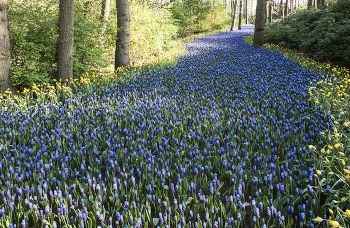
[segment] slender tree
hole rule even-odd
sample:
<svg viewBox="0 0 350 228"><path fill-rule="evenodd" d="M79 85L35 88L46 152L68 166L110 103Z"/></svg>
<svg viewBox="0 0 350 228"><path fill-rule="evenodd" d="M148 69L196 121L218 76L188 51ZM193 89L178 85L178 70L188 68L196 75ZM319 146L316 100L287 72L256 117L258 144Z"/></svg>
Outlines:
<svg viewBox="0 0 350 228"><path fill-rule="evenodd" d="M248 0L245 0L245 14L246 18L245 16L246 21L245 24L248 24Z"/></svg>
<svg viewBox="0 0 350 228"><path fill-rule="evenodd" d="M271 23L272 21L273 7L273 5L271 4L273 4L271 0L269 3L269 9L268 18L269 16L268 22Z"/></svg>
<svg viewBox="0 0 350 228"><path fill-rule="evenodd" d="M257 0L256 12L255 25L254 37L253 46L256 47L262 46L264 43L264 38L265 14L266 0Z"/></svg>
<svg viewBox="0 0 350 228"><path fill-rule="evenodd" d="M285 17L288 15L288 6L289 8L288 4L288 0L286 0L285 3L284 13Z"/></svg>
<svg viewBox="0 0 350 228"><path fill-rule="evenodd" d="M115 70L119 67L130 65L129 52L130 30L130 22L129 5L128 0L116 0L117 14L117 22L118 28L116 44L115 59Z"/></svg>
<svg viewBox="0 0 350 228"><path fill-rule="evenodd" d="M11 65L10 46L10 42L8 26L8 18L7 13L8 7L7 0L0 0L0 92L7 91L5 90L9 89L13 92L15 91L14 90L11 84L10 75L9 77Z"/></svg>
<svg viewBox="0 0 350 228"><path fill-rule="evenodd" d="M324 5L324 0L317 0L317 8L319 9L323 7Z"/></svg>
<svg viewBox="0 0 350 228"><path fill-rule="evenodd" d="M284 5L283 0L281 0L280 5L281 13L283 19L285 17L284 10ZM287 1L288 0L286 0L286 1Z"/></svg>
<svg viewBox="0 0 350 228"><path fill-rule="evenodd" d="M237 7L237 0L231 0L231 4L233 4L232 7L232 15L233 19L232 17L232 22L230 31L233 31L236 23L236 19Z"/></svg>
<svg viewBox="0 0 350 228"><path fill-rule="evenodd" d="M103 37L106 27L108 19L109 21L110 5L110 0L103 0L102 3L101 18L103 22L102 34L102 38Z"/></svg>
<svg viewBox="0 0 350 228"><path fill-rule="evenodd" d="M240 0L239 7L239 21L238 30L241 30L242 24L242 0Z"/></svg>
<svg viewBox="0 0 350 228"><path fill-rule="evenodd" d="M108 21L109 17L110 9L110 0L103 0L102 3L101 17L104 21Z"/></svg>
<svg viewBox="0 0 350 228"><path fill-rule="evenodd" d="M57 68L58 78L64 83L71 83L73 76L73 53L74 31L74 0L60 0L59 7L59 28L58 51L58 57Z"/></svg>

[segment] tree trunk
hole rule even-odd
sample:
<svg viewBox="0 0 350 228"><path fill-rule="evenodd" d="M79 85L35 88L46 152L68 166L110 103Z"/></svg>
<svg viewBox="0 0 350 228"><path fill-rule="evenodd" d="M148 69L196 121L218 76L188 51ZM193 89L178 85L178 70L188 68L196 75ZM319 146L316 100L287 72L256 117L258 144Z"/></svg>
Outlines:
<svg viewBox="0 0 350 228"><path fill-rule="evenodd" d="M264 24L265 18L265 12L266 0L257 0L256 12L255 25L254 37L253 46L256 47L262 46L264 43L264 30L265 22Z"/></svg>
<svg viewBox="0 0 350 228"><path fill-rule="evenodd" d="M58 51L58 56L57 69L58 77L63 83L68 84L72 81L73 77L73 53L74 31L74 0L60 0L59 7L59 28Z"/></svg>
<svg viewBox="0 0 350 228"><path fill-rule="evenodd" d="M230 31L233 31L236 23L237 6L237 0L231 0L231 2L233 5L232 15L233 19L232 17L232 22Z"/></svg>
<svg viewBox="0 0 350 228"><path fill-rule="evenodd" d="M102 3L101 17L103 21L108 21L110 12L110 0L103 0Z"/></svg>
<svg viewBox="0 0 350 228"><path fill-rule="evenodd" d="M308 9L309 11L312 7L313 0L308 0Z"/></svg>
<svg viewBox="0 0 350 228"><path fill-rule="evenodd" d="M242 0L240 0L239 11L239 21L238 30L241 30L242 24Z"/></svg>
<svg viewBox="0 0 350 228"><path fill-rule="evenodd" d="M324 0L317 0L317 7L318 9L322 8L324 4Z"/></svg>
<svg viewBox="0 0 350 228"><path fill-rule="evenodd" d="M268 2L266 2L265 9L265 24L269 23L268 22Z"/></svg>
<svg viewBox="0 0 350 228"><path fill-rule="evenodd" d="M7 14L8 8L7 0L0 0L0 92L5 92L8 88L12 92L14 92L14 89L11 84L10 75L9 77L11 65L10 46L10 42L8 26L8 18Z"/></svg>
<svg viewBox="0 0 350 228"><path fill-rule="evenodd" d="M248 24L248 0L245 0L245 8L246 22L244 23Z"/></svg>
<svg viewBox="0 0 350 228"><path fill-rule="evenodd" d="M273 11L272 2L270 2L269 5L269 16L268 14L269 18L269 23L273 22L272 21L272 15Z"/></svg>
<svg viewBox="0 0 350 228"><path fill-rule="evenodd" d="M283 0L281 0L280 6L282 18L286 17L285 16L284 11L284 7Z"/></svg>
<svg viewBox="0 0 350 228"><path fill-rule="evenodd" d="M103 22L103 26L101 34L102 39L106 28L107 22L109 20L110 6L110 0L103 0L102 4L101 17L101 18Z"/></svg>
<svg viewBox="0 0 350 228"><path fill-rule="evenodd" d="M117 22L118 28L116 44L115 59L115 70L119 67L130 65L129 52L130 29L130 20L129 7L128 0L116 0L117 14Z"/></svg>
<svg viewBox="0 0 350 228"><path fill-rule="evenodd" d="M288 0L285 1L285 7L284 12L285 18L288 14Z"/></svg>

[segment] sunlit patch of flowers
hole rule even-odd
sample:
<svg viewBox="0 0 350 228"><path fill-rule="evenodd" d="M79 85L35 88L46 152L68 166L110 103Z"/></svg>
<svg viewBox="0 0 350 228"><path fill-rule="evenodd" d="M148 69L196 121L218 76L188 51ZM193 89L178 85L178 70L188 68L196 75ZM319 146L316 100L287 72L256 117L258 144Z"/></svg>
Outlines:
<svg viewBox="0 0 350 228"><path fill-rule="evenodd" d="M226 32L203 37L187 44L188 50L180 57L175 65L169 65L160 70L144 67L137 73L129 67L118 70L111 75L86 75L72 82L71 92L75 96L62 99L56 103L46 102L25 111L11 104L0 112L0 226L43 227L47 226L58 227L212 227L313 227L319 224L317 211L323 204L318 180L328 174L315 162L314 157L322 147L339 154L347 165L345 145L342 141L332 144L326 143L319 133L329 129L332 123L320 108L310 105L309 86L318 87L317 82L323 80L322 74L315 74L302 68L300 64L287 60L280 54L262 49L255 49L243 41L242 36L252 33L254 27L244 27L242 31ZM59 91L67 90L62 83L57 85ZM37 86L36 91L41 93L41 87ZM340 212L333 209L335 215Z"/></svg>
<svg viewBox="0 0 350 228"><path fill-rule="evenodd" d="M350 102L350 87L349 89L350 78L349 69L328 64L319 63L313 60L301 55L296 51L289 50L273 44L264 44L263 48L281 53L287 58L300 63L304 68L308 69L312 72L318 72L322 73L322 80L316 82L311 80L310 84L309 91L311 105L320 107L327 119L328 125L327 130L319 132L325 144L322 148L317 149L313 145L309 145L309 149L314 152L317 171L316 180L317 178L316 193L322 200L322 207L313 211L316 213L324 213L323 218L318 217L313 220L324 225L326 221L331 227L348 227L350 223L350 154L349 150L350 146L349 136L350 138ZM252 43L252 36L244 37L247 42Z"/></svg>

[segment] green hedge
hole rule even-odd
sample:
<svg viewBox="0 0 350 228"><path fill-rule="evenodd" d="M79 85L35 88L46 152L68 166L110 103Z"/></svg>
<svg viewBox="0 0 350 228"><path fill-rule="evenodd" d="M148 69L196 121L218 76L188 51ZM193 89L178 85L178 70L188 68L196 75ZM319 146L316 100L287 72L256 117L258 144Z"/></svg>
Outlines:
<svg viewBox="0 0 350 228"><path fill-rule="evenodd" d="M296 49L308 55L315 60L321 62L326 62L330 61L341 66L350 67L350 0L338 0L327 7L323 9L303 10L297 12L283 19L272 22L265 28L265 42L281 45L286 48L291 49Z"/></svg>

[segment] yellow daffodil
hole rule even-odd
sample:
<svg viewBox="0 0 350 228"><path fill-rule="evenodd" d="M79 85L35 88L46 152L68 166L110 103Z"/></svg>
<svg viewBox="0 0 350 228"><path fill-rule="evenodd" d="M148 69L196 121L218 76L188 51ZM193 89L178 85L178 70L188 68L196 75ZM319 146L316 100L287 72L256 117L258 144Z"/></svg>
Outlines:
<svg viewBox="0 0 350 228"><path fill-rule="evenodd" d="M335 148L339 148L341 145L342 144L338 143L334 145Z"/></svg>
<svg viewBox="0 0 350 228"><path fill-rule="evenodd" d="M346 155L342 152L339 152L339 155L344 156Z"/></svg>
<svg viewBox="0 0 350 228"><path fill-rule="evenodd" d="M309 149L316 150L316 147L312 145L309 145Z"/></svg>
<svg viewBox="0 0 350 228"><path fill-rule="evenodd" d="M318 217L312 220L316 221L314 222L322 222L324 220L322 218Z"/></svg>
<svg viewBox="0 0 350 228"><path fill-rule="evenodd" d="M350 174L350 170L344 169L343 169L346 174Z"/></svg>
<svg viewBox="0 0 350 228"><path fill-rule="evenodd" d="M331 150L333 149L333 146L329 145L328 144L328 149Z"/></svg>
<svg viewBox="0 0 350 228"><path fill-rule="evenodd" d="M334 172L330 172L327 174L331 175L334 175Z"/></svg>
<svg viewBox="0 0 350 228"><path fill-rule="evenodd" d="M346 164L344 160L342 160L342 165L345 166Z"/></svg>
<svg viewBox="0 0 350 228"><path fill-rule="evenodd" d="M317 170L317 174L320 175L323 173L319 170Z"/></svg>
<svg viewBox="0 0 350 228"><path fill-rule="evenodd" d="M349 218L350 216L350 210L348 208L345 213Z"/></svg>
<svg viewBox="0 0 350 228"><path fill-rule="evenodd" d="M341 227L339 223L336 221L333 220L329 221L329 224L333 226L334 227Z"/></svg>
<svg viewBox="0 0 350 228"><path fill-rule="evenodd" d="M333 211L330 209L329 208L329 212L332 216L333 215Z"/></svg>
<svg viewBox="0 0 350 228"><path fill-rule="evenodd" d="M322 150L321 148L321 153L325 153L325 148L323 148Z"/></svg>

